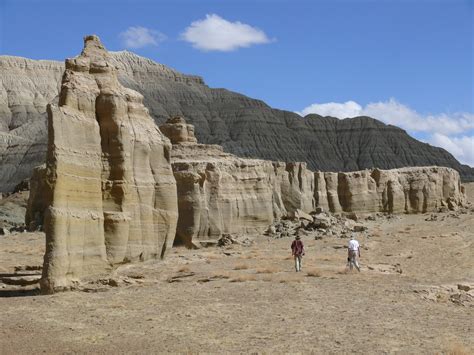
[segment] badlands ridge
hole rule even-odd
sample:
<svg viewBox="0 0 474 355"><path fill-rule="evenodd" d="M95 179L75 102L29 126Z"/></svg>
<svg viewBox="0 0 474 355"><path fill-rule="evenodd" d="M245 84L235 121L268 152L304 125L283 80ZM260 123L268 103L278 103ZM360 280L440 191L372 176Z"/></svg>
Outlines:
<svg viewBox="0 0 474 355"><path fill-rule="evenodd" d="M26 221L34 227L43 224L47 239L41 286L46 293L73 287L84 277L94 277L109 272L116 265L132 261L141 261L163 257L176 240L190 247L198 239L216 239L226 233L258 234L264 231L276 220L308 214L318 209L336 213L359 212L416 213L433 211L443 205L453 209L465 202L465 196L458 172L454 169L434 166L388 170L375 169L350 172L312 172L305 163L287 163L238 157L224 151L221 146L197 143L193 126L186 123L182 117L173 117L158 128L143 103L143 96L136 91L125 87L118 81L118 70L114 60L96 36L87 36L81 56L67 60L57 105L48 104L48 137L46 165L36 169L32 181Z"/></svg>
<svg viewBox="0 0 474 355"><path fill-rule="evenodd" d="M152 118L159 125L164 124L168 118L179 115L195 126L196 136L201 143L222 145L225 151L238 156L289 162L306 162L308 168L314 171L354 171L375 168L388 169L417 166L449 166L459 172L463 181L474 181L474 169L460 163L446 150L418 141L407 134L404 130L369 117L355 117L341 120L333 117L323 117L313 114L302 117L293 112L272 108L263 102L228 90L208 87L200 77L180 73L161 64L129 52L110 52L108 61L116 68L119 82L124 86L141 93ZM33 168L46 161L48 135L46 106L51 103L58 106L61 79L65 68L64 62L38 60L9 56L0 56L0 192L11 192L22 180L30 178ZM298 95L297 87L293 94Z"/></svg>

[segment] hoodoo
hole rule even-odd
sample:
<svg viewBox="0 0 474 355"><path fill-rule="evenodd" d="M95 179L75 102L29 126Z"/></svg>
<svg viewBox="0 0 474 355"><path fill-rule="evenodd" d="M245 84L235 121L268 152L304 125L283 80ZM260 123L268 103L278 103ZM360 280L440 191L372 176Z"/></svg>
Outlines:
<svg viewBox="0 0 474 355"><path fill-rule="evenodd" d="M41 286L44 292L67 288L85 276L95 276L105 272L115 265L126 261L143 260L161 257L172 244L175 234L177 218L176 185L169 160L171 144L161 133L143 104L143 96L137 92L121 85L117 79L117 71L109 54L96 36L86 36L84 49L79 57L66 60L66 68L63 76L58 106L48 105L48 146L46 168L42 187L47 189L41 195L47 208L43 215L47 242Z"/></svg>

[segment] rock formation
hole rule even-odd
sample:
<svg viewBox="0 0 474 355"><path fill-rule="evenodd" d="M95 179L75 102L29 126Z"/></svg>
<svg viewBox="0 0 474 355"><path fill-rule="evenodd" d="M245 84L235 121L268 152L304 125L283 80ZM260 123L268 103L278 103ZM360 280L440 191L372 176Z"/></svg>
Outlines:
<svg viewBox="0 0 474 355"><path fill-rule="evenodd" d="M37 61L23 58L4 56L0 56L0 191L9 192L22 180L31 176L32 169L45 161L47 136L46 111L47 104L55 101L58 95L62 74L65 68L61 63L53 61Z"/></svg>
<svg viewBox="0 0 474 355"><path fill-rule="evenodd" d="M81 56L67 60L59 97L59 106L48 105L48 145L46 169L37 171L32 195L43 201L29 205L47 207L44 213L44 225L47 241L41 286L44 293L67 287L85 276L95 276L105 272L115 265L128 261L144 260L162 257L174 240L177 218L176 186L169 161L171 144L160 132L142 102L143 96L137 92L122 86L118 80L115 62L96 36L87 36ZM36 219L36 212L29 211L30 218ZM38 187L43 191L38 194Z"/></svg>
<svg viewBox="0 0 474 355"><path fill-rule="evenodd" d="M163 134L169 138L172 144L189 143L198 143L194 133L194 126L186 123L185 119L179 116L175 116L167 121L166 123L160 126L160 130L164 133Z"/></svg>
<svg viewBox="0 0 474 355"><path fill-rule="evenodd" d="M191 125L186 124L183 118L172 118L159 128L164 134L168 134L174 143L171 153L172 165L178 188L178 225L176 233L176 241L191 247L195 239L215 239L224 233L256 234L265 229L272 222L275 217L280 217L282 212L273 204L283 203L274 200L272 187L274 176L272 162L259 160L240 158L224 152L221 146L197 144Z"/></svg>
<svg viewBox="0 0 474 355"><path fill-rule="evenodd" d="M222 145L224 150L240 156L290 162L305 161L311 170L332 171L354 171L373 168L388 169L412 166L445 166L457 169L464 181L474 181L474 169L460 163L446 151L415 140L400 129L368 117L360 117L342 120L314 115L303 117L291 112L273 109L261 101L222 89L210 89L199 77L181 74L160 64L125 51L111 54L110 60L118 69L119 80L124 86L135 90L144 95L144 101L155 121L160 124L171 116L182 115L196 128L196 135L201 143ZM64 69L61 63L50 61L37 61L16 57L0 56L0 191L11 191L16 184L30 176L33 168L46 160L46 124L45 105L56 100L59 91L61 74Z"/></svg>
<svg viewBox="0 0 474 355"><path fill-rule="evenodd" d="M432 211L444 205L455 206L464 202L465 197L460 184L459 173L452 169L441 167L427 167L386 170L375 169L352 172L311 172L304 163L287 163L241 158L224 152L221 146L196 144L192 127L181 118L172 118L159 128L174 142L171 156L172 166L178 189L178 205L179 215L176 240L189 246L198 239L216 239L224 233L260 234L276 219L286 216L293 216L301 211L308 213L319 207L334 213L347 212L368 212L413 213Z"/></svg>

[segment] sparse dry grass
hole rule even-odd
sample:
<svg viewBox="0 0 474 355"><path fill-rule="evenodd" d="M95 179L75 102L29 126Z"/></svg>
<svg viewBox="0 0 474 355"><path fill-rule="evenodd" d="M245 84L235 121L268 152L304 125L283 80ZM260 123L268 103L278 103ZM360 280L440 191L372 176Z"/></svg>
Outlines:
<svg viewBox="0 0 474 355"><path fill-rule="evenodd" d="M182 273L185 272L190 272L191 270L188 266L184 265L186 266L181 266L177 271Z"/></svg>
<svg viewBox="0 0 474 355"><path fill-rule="evenodd" d="M247 254L239 256L239 259L251 259L255 257L251 254Z"/></svg>
<svg viewBox="0 0 474 355"><path fill-rule="evenodd" d="M288 277L284 277L279 280L279 283L287 283L296 282L298 283L302 281L301 279L294 277L286 276Z"/></svg>
<svg viewBox="0 0 474 355"><path fill-rule="evenodd" d="M255 275L251 274L242 274L234 277L230 278L229 282L242 282L253 281L257 281L257 277Z"/></svg>
<svg viewBox="0 0 474 355"><path fill-rule="evenodd" d="M205 255L205 258L209 260L213 260L220 259L221 257L221 256L214 254L207 254L209 255Z"/></svg>
<svg viewBox="0 0 474 355"><path fill-rule="evenodd" d="M358 340L359 352L373 353L380 349L380 343L370 334L387 323L380 313L393 320L393 342L388 350L397 348L400 353L436 353L457 355L474 354L469 329L471 319L466 307L460 308L444 296L436 298L437 291L449 296L450 292L436 286L447 284L457 288L456 281L469 275L471 258L467 228L472 227L472 214L461 216L459 227L456 220L447 220L446 225L423 221L425 216L403 216L402 220L374 222L384 224L384 229L373 231L380 237L366 240L369 250L364 252L362 261L375 270L365 272L345 271L347 250L336 248L346 244L347 240L329 237L317 242L306 240L307 254L303 260L303 272L295 272L287 240L272 239L268 244L264 238L256 239L255 246L247 247L236 245L224 256L225 249L171 250L167 260L159 265L141 263L128 270L126 265L117 274L117 279L132 272L145 274L146 285L140 287L133 279L130 287L124 282L116 289L108 291L113 297L106 297L101 293L62 293L54 296L54 307L34 297L21 298L21 308L34 314L47 311L49 322L35 322L37 317L22 317L22 312L17 312L19 298L1 301L9 316L2 320L3 344L7 344L6 353L14 353L8 346L10 338L22 345L24 334L16 329L21 324L33 332L44 333L42 346L55 345L54 335L68 320L66 310L72 307L94 311L94 305L101 308L94 313L113 330L120 328L120 332L110 332L110 344L119 342L124 333L150 332L147 346L179 353L197 348L203 352L214 352L220 348L227 352L255 352L267 347L275 353L287 351L294 346L284 327L298 316L298 324L308 339L320 339L321 353L342 353L354 351L354 344L348 341L326 341L320 336L340 332L340 322L334 322L334 314L351 314L353 299L370 302L374 312L362 312L357 316L361 327L354 327L353 334ZM76 346L71 352L93 350L91 327L98 320L85 314L80 320L86 327L74 327L74 342L68 337L68 344ZM7 254L0 249L0 271L7 273L16 265L41 265L40 256L33 259L22 254ZM156 325L163 319L172 319L170 331L183 335L182 342L176 342L173 337L164 337ZM397 232L411 225L404 220L420 221L409 232L418 236L398 244L396 240ZM163 298L158 317L147 315L149 301L158 291ZM23 253L30 253L30 242L21 237L2 237L1 246L10 247L5 242L23 245ZM261 302L265 302L265 332L255 318ZM403 271L410 279L394 276L391 267L394 262L402 263ZM225 320L244 332L221 332ZM335 309L321 308L317 300L329 298ZM198 307L189 299L195 299L215 306L210 314L208 307ZM269 267L280 268L278 273L256 273L256 269ZM132 315L125 309L131 298L137 303ZM299 351L310 352L315 344L303 342ZM457 261L456 268L445 267L454 257ZM350 292L341 292L348 283L354 284ZM429 322L418 322L427 314L432 314ZM124 352L133 350L133 344L124 344ZM45 241L43 234L38 240L35 250ZM413 335L405 330L415 330L417 341L413 343ZM202 338L203 326L211 336ZM397 247L397 255L389 258L386 254L394 254L393 247ZM384 266L389 272L383 274L378 265ZM414 255L410 262L403 262L408 255ZM317 329L327 325L324 335ZM318 318L314 319L313 312L319 309ZM435 243L430 243L430 236L436 236ZM396 307L386 307L395 300ZM461 233L456 238L450 236L455 232ZM150 318L151 322L134 321ZM399 234L401 240L410 234ZM29 346L17 352L28 352ZM167 281L177 276L176 283ZM300 304L303 298L309 304ZM260 253L250 253L257 248ZM240 269L240 264L249 266ZM101 345L105 349L109 342ZM439 238L442 234L450 237Z"/></svg>
<svg viewBox="0 0 474 355"><path fill-rule="evenodd" d="M445 352L449 355L468 355L473 353L465 347L461 344L457 343L452 343L454 344L450 344L447 348L447 352Z"/></svg>
<svg viewBox="0 0 474 355"><path fill-rule="evenodd" d="M261 274L269 274L276 273L280 271L277 267L272 266L269 266L265 267L256 269L256 273Z"/></svg>
<svg viewBox="0 0 474 355"><path fill-rule="evenodd" d="M245 270L249 268L250 267L246 264L239 264L235 265L233 269L236 270Z"/></svg>
<svg viewBox="0 0 474 355"><path fill-rule="evenodd" d="M315 268L308 270L306 274L306 276L313 277L321 277L322 275L321 271Z"/></svg>
<svg viewBox="0 0 474 355"><path fill-rule="evenodd" d="M212 279L213 278L217 278L228 279L231 277L229 273L223 272L215 272L211 274Z"/></svg>
<svg viewBox="0 0 474 355"><path fill-rule="evenodd" d="M341 253L335 252L330 255L326 255L321 259L324 261L336 261L340 262L344 257ZM344 255L346 255L345 253Z"/></svg>

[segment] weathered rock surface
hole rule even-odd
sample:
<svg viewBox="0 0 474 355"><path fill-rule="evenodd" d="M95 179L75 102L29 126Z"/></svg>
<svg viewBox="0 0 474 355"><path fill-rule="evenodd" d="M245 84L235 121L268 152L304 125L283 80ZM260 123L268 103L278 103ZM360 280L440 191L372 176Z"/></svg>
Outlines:
<svg viewBox="0 0 474 355"><path fill-rule="evenodd" d="M272 162L240 158L223 152L222 147L213 145L187 144L173 145L172 154L173 170L178 189L178 207L179 215L176 236L177 242L191 247L194 239L216 239L223 234L255 234L265 229L274 218L281 216L282 202L278 200L278 196L273 197L273 183L269 180L274 179L273 167Z"/></svg>
<svg viewBox="0 0 474 355"><path fill-rule="evenodd" d="M194 126L186 123L185 119L179 116L175 116L167 121L166 123L160 126L160 130L169 138L172 144L187 143L198 143L194 133Z"/></svg>
<svg viewBox="0 0 474 355"><path fill-rule="evenodd" d="M304 163L287 163L241 158L224 152L221 146L194 143L193 129L183 119L172 118L159 128L172 137L174 142L171 154L172 166L178 189L178 203L179 215L176 240L192 247L193 240L218 238L221 234L261 234L274 220L282 217L307 218L307 214L319 208L332 212L364 212L415 213L433 211L443 205L452 204L453 208L465 202L465 196L462 189L458 172L450 168L433 167L408 168L389 170L376 169L352 172L311 172ZM328 228L326 220L315 220L317 227Z"/></svg>
<svg viewBox="0 0 474 355"><path fill-rule="evenodd" d="M240 156L292 162L305 161L311 170L332 171L354 171L369 168L390 169L411 166L447 166L457 170L464 181L474 181L474 169L460 163L446 151L415 140L400 129L368 117L363 117L341 120L335 118L310 115L303 118L294 113L273 109L263 102L223 89L210 89L198 76L184 75L153 61L125 51L111 54L110 60L118 69L118 77L122 84L143 94L145 104L157 123L164 123L170 116L183 115L196 127L196 135L201 143L222 145L224 150ZM61 75L64 69L62 63L51 61L37 61L0 55L0 191L11 191L17 183L30 176L33 168L46 160L46 104L55 101L59 91Z"/></svg>
<svg viewBox="0 0 474 355"><path fill-rule="evenodd" d="M120 263L161 257L172 244L175 235L177 216L176 187L169 160L171 144L167 138L162 135L142 103L143 97L137 92L124 87L118 82L115 62L95 36L87 36L85 40L85 46L80 56L66 60L66 68L63 76L58 106L48 104L48 150L45 170L39 169L32 185L32 197L43 201L28 203L33 209L47 207L44 213L44 226L47 242L41 286L44 293L67 288L85 276L91 277L105 272L115 265ZM37 219L35 211L29 211L30 219Z"/></svg>
<svg viewBox="0 0 474 355"><path fill-rule="evenodd" d="M25 178L29 178L33 167L45 161L47 136L46 113L46 105L57 100L64 66L62 63L54 61L33 60L19 57L1 56L0 61L0 191L6 191L11 192L16 185Z"/></svg>

